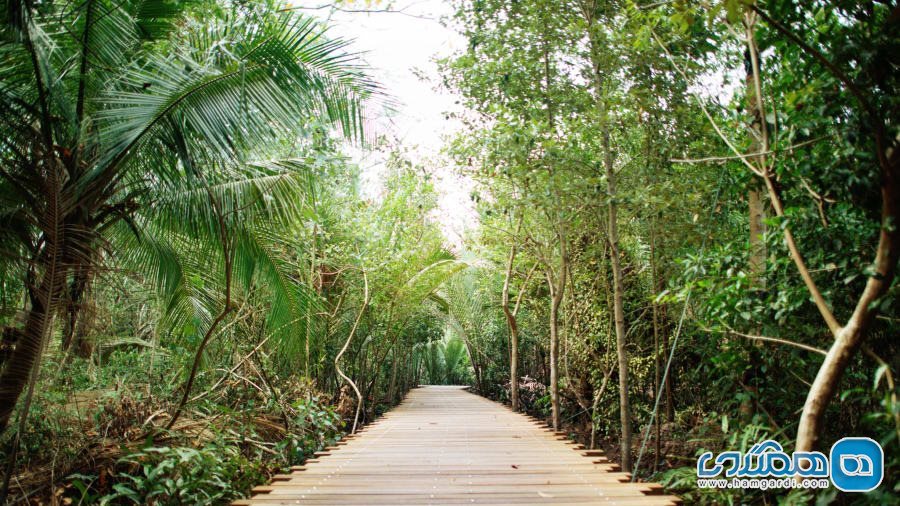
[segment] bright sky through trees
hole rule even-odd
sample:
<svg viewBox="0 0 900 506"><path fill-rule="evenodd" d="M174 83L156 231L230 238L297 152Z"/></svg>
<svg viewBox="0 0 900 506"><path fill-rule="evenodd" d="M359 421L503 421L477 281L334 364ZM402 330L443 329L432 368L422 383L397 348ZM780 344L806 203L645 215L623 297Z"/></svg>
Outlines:
<svg viewBox="0 0 900 506"><path fill-rule="evenodd" d="M466 40L440 21L453 13L452 6L441 0L401 0L390 3L390 9L377 5L367 8L363 2L349 3L341 10L333 10L330 3L314 0L292 2L295 7L330 24L330 33L353 40L352 49L363 52L363 58L372 68L371 73L395 102L394 111L380 111L374 123L376 134L386 136L393 145L402 145L412 161L437 160L427 168L434 177L434 183L439 196L439 212L433 213L450 243L459 247L465 231L475 223L476 218L469 196L471 182L455 173L449 160L439 157L443 139L459 130L460 123L447 115L460 109L456 95L440 86L440 78L435 59L449 56L465 47ZM374 150L358 156L364 179L364 190L373 194L381 192L386 150ZM352 12L367 9L371 12Z"/></svg>

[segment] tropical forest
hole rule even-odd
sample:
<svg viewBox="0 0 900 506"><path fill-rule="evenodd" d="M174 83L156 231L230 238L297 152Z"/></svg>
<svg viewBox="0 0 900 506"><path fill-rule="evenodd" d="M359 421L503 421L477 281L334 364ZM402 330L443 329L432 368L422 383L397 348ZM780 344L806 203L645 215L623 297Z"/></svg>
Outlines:
<svg viewBox="0 0 900 506"><path fill-rule="evenodd" d="M0 505L368 504L600 504L573 494L583 481L602 504L900 504L900 3L883 0L5 0L0 24ZM464 492L434 496L454 472L470 480ZM289 489L318 470L336 483ZM492 449L482 458L450 456L479 445ZM712 485L704 476L723 477L758 481ZM342 453L355 456L350 468L334 464Z"/></svg>

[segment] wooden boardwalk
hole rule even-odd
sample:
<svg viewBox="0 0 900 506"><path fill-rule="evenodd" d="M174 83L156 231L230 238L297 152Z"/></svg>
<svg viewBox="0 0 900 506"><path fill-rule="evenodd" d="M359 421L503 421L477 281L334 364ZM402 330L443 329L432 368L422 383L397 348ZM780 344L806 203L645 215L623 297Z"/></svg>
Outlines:
<svg viewBox="0 0 900 506"><path fill-rule="evenodd" d="M680 505L678 497L664 495L658 484L628 483L630 477L596 451L587 451L533 419L457 387L427 386L412 390L400 405L353 436L322 452L289 474L276 476L270 485L255 488L253 498L237 501L236 505L291 505L534 504Z"/></svg>

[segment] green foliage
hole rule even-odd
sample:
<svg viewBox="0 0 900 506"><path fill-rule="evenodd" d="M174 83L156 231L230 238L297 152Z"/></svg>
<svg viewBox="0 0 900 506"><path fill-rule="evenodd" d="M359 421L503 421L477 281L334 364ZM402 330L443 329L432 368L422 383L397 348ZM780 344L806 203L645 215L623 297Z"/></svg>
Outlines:
<svg viewBox="0 0 900 506"><path fill-rule="evenodd" d="M419 377L409 357L414 344L431 340L444 326L433 322L430 296L461 266L444 246L438 226L428 215L435 209L435 190L398 151L390 157L383 194L376 200L361 195L358 169L342 152L342 141L364 141L363 109L377 106L381 91L343 40L326 35L324 26L279 2L110 2L99 0L78 4L14 2L1 15L2 142L0 279L3 331L3 407L10 415L34 361L43 367L18 456L23 474L14 480L15 494L57 494L44 483L29 483L27 470L49 466L78 500L170 504L224 502L244 494L276 469L300 462L341 436L347 414L331 407L341 384L332 364L361 310L359 328L343 367L373 402L361 412L364 420L397 400ZM129 453L118 463L116 491L102 489L109 477L93 472L110 458L107 447L133 448L165 422L197 355L198 370L183 418L171 430L169 444ZM449 355L456 380L465 382L460 346L451 342ZM363 312L363 285L369 285L371 305ZM5 431L4 444L16 434Z"/></svg>
<svg viewBox="0 0 900 506"><path fill-rule="evenodd" d="M120 482L113 485L113 493L100 498L99 504L153 504L168 505L191 504L221 504L238 497L265 478L259 461L253 461L241 455L237 447L212 444L199 449L187 447L149 447L119 459L118 466L130 469L131 473L119 475Z"/></svg>
<svg viewBox="0 0 900 506"><path fill-rule="evenodd" d="M455 385L466 384L473 380L464 342L456 333L452 327L448 326L442 339L428 342L417 345L417 359L423 363L425 382L429 384L442 384Z"/></svg>
<svg viewBox="0 0 900 506"><path fill-rule="evenodd" d="M873 303L864 344L846 365L818 444L847 435L872 436L885 446L888 481L873 494L845 498L835 492L697 490L693 462L699 451L741 450L769 436L789 445L797 431L797 415L833 339L784 239L789 230L826 304L840 322L848 321L867 285L883 278L871 268L881 231L893 232L896 218L881 219L898 148L900 22L889 4L724 0L710 3L456 0L449 24L467 40L464 48L438 62L445 85L468 111L443 153L473 185L471 196L480 224L452 251L440 230L436 168L388 141L378 183L351 161L341 142L369 140L362 119L383 93L344 40L327 36L324 26L277 2L85 1L11 2L0 14L0 320L0 414L4 428L36 362L40 379L23 433L4 432L3 447L19 435L20 497L45 485L27 482L27 470L52 468L64 491L40 489L82 503L145 504L227 503L277 471L336 441L356 415L368 422L420 382L474 385L482 394L505 400L516 383L523 409L541 417L549 414L551 300L563 289L558 319L560 407L566 430L613 453L621 451L614 296L622 295L632 423L651 436L637 476L657 478L689 503L896 503L900 434L897 373L900 285L895 279ZM143 441L165 422L197 355L199 367L183 420L162 440ZM748 237L750 192L763 194L765 256ZM761 96L755 94L748 40L758 45ZM512 322L518 330L518 377L510 378ZM610 206L617 208L615 249L611 243ZM769 189L751 168L771 175ZM614 282L614 263L622 266L622 282Z"/></svg>
<svg viewBox="0 0 900 506"><path fill-rule="evenodd" d="M882 222L886 148L897 150L896 75L884 71L896 63L898 26L887 6L845 3L826 8L813 2L714 2L710 4L565 1L551 6L541 0L508 3L459 0L453 22L469 46L441 62L445 81L476 114L464 118L467 128L446 147L463 172L478 182L473 194L483 228L466 245L490 267L477 284L496 308L512 246L511 299L523 290L518 320L522 372L548 385L548 307L560 243L568 242L569 283L562 310L561 379L563 417L585 441L597 434L610 452L618 452L618 397L613 324L613 290L604 163L611 158L617 181L619 260L623 267L628 386L635 422L645 430L652 416L662 427L661 455L645 455L641 465L668 470L663 479L690 501L715 503L831 501L835 494L762 492L741 496L729 491L696 491L694 469L681 467L695 458L695 429L727 420L725 430L702 435L714 449L769 435L787 444L796 436L797 416L832 338L786 245L784 231L790 230L820 292L840 322L847 321L866 285L879 278L871 268L881 229L893 230ZM866 331L868 351L850 361L828 413L820 444L824 447L843 435L866 435L883 442L887 454L897 445L896 385L871 380L896 369L897 297L896 279L873 306L881 313ZM484 375L509 379L508 344L502 312L493 311L469 338L487 357ZM752 270L747 205L749 191L761 191L766 212L762 277ZM759 49L765 140L753 119L747 27ZM749 163L766 166L783 209L782 217ZM538 400L527 407L540 415L547 403ZM762 157L746 156L762 147L770 151ZM670 365L667 360L676 335L679 340ZM659 385L668 364L668 384Z"/></svg>

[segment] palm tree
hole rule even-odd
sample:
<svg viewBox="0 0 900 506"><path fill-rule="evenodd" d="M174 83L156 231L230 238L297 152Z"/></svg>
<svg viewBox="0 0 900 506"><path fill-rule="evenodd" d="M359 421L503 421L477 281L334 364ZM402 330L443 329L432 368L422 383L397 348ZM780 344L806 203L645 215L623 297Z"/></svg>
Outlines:
<svg viewBox="0 0 900 506"><path fill-rule="evenodd" d="M475 341L480 332L485 328L489 318L484 291L478 287L478 272L476 268L470 267L461 271L443 285L442 290L436 295L440 300L439 308L443 316L455 335L464 345L474 373L476 386L482 393L486 390L483 381L483 365L479 360L479 350Z"/></svg>
<svg viewBox="0 0 900 506"><path fill-rule="evenodd" d="M448 326L442 341L442 348L444 360L445 380L448 384L462 384L465 380L466 376L466 353L465 346L462 340L454 334L453 326Z"/></svg>
<svg viewBox="0 0 900 506"><path fill-rule="evenodd" d="M40 358L57 314L66 313L63 345L70 345L80 302L99 264L119 252L104 245L126 243L128 230L146 258L166 258L166 241L157 241L153 234L168 229L167 241L204 237L218 246L230 277L240 255L265 254L258 246L260 229L244 225L240 217L250 206L271 213L269 203L300 166L276 162L249 163L246 157L260 146L291 146L312 117L337 126L346 137L360 137L362 101L378 90L346 51L344 41L328 39L314 22L274 5L264 6L157 0L87 0L80 2L10 0L0 15L0 200L0 239L5 273L18 270L29 301L20 327L11 326L3 332L14 347L0 367L0 431L4 431L24 387L38 374ZM154 264L161 279L166 278L162 262ZM27 414L31 388L22 407Z"/></svg>

